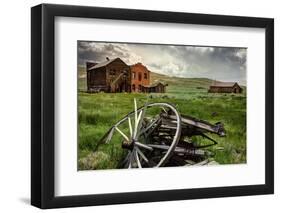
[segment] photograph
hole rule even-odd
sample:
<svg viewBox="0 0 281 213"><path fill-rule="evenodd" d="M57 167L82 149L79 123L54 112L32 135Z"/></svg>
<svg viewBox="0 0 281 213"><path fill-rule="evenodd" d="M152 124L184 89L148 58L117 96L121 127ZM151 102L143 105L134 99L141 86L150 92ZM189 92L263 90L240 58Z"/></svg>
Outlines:
<svg viewBox="0 0 281 213"><path fill-rule="evenodd" d="M185 167L194 166L216 166L234 164L247 164L246 108L247 104L247 47L230 47L170 44L127 43L100 41L91 41L77 40L77 47L77 100L78 115L77 122L78 140L77 149L78 156L77 163L77 171L88 170L119 169L172 167L181 166Z"/></svg>

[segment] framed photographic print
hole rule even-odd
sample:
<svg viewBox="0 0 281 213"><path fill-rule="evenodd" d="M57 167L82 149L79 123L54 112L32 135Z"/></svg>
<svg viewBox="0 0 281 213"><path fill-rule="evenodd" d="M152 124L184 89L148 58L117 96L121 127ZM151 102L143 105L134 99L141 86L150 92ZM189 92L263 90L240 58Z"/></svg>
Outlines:
<svg viewBox="0 0 281 213"><path fill-rule="evenodd" d="M107 8L42 4L31 8L32 89L31 192L31 204L41 208L50 208L175 200L249 195L270 194L274 192L274 21L269 18L245 17Z"/></svg>

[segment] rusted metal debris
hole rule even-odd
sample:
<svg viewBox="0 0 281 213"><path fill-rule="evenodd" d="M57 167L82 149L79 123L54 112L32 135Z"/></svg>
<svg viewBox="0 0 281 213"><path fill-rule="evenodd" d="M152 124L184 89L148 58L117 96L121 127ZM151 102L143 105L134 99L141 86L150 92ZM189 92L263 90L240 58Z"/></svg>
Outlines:
<svg viewBox="0 0 281 213"><path fill-rule="evenodd" d="M134 100L134 110L128 114L115 124L102 138L100 143L110 143L116 135L121 136L121 146L129 152L122 164L123 168L139 168L156 167L179 166L215 164L217 163L211 160L213 153L205 149L218 143L208 135L215 134L221 137L227 136L223 124L220 122L214 124L186 115L181 115L173 104L166 103L146 103L143 107L137 108L136 100ZM204 144L199 144L194 140L194 136L200 136L204 138Z"/></svg>

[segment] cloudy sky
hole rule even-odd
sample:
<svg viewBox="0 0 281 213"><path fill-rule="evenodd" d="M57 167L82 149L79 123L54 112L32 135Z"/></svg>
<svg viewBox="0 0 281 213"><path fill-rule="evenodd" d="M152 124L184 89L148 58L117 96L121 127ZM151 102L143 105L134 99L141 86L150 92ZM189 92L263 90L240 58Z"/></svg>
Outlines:
<svg viewBox="0 0 281 213"><path fill-rule="evenodd" d="M246 58L247 52L246 48L222 47L183 46L165 45L114 43L107 43L84 41L78 41L78 64L84 67L86 61L102 62L106 60L106 57L113 58L119 57L126 63L129 65L139 62L143 63L151 71L172 76L192 78L197 77L203 77L221 81L236 81L246 86Z"/></svg>

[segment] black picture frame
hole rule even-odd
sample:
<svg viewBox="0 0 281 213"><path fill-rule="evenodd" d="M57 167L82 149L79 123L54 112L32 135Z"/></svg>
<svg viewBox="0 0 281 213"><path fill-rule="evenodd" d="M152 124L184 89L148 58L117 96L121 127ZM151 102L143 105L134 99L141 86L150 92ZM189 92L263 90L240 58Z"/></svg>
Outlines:
<svg viewBox="0 0 281 213"><path fill-rule="evenodd" d="M31 124L31 204L43 209L50 208L69 207L114 204L192 199L207 198L269 194L274 193L274 20L269 18L244 17L172 12L139 10L106 8L98 7L74 6L46 4L42 4L31 8ZM154 22L209 25L247 27L254 28L264 28L266 33L265 64L265 90L266 95L265 126L265 184L258 185L232 186L210 188L188 189L122 193L87 195L78 195L56 197L54 194L55 185L54 156L55 109L54 60L54 21L57 16L69 17L92 18Z"/></svg>

